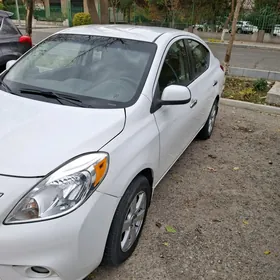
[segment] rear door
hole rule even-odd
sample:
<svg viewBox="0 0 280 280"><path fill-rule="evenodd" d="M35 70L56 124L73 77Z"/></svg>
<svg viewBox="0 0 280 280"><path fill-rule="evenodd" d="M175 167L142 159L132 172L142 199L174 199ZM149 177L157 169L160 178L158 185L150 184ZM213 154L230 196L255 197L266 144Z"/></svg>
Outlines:
<svg viewBox="0 0 280 280"><path fill-rule="evenodd" d="M192 80L189 86L191 93L192 98L190 106L194 108L195 114L195 120L197 123L197 134L205 123L208 117L213 104L218 94L219 82L219 78L217 72L218 67L220 71L218 60L213 56L209 50L204 44L197 40L192 38L190 38L185 40L185 43L188 50L191 62L193 72Z"/></svg>

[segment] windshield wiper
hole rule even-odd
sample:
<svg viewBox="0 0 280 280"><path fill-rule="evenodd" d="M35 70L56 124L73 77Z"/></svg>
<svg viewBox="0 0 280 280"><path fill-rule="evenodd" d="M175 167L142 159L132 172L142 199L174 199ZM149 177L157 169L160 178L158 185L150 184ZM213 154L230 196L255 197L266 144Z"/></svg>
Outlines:
<svg viewBox="0 0 280 280"><path fill-rule="evenodd" d="M49 98L53 98L57 100L62 104L60 101L66 101L77 106L82 107L91 108L93 107L89 105L84 103L80 100L74 97L67 96L60 94L55 93L51 91L46 91L31 89L23 89L19 91L24 94L39 95Z"/></svg>

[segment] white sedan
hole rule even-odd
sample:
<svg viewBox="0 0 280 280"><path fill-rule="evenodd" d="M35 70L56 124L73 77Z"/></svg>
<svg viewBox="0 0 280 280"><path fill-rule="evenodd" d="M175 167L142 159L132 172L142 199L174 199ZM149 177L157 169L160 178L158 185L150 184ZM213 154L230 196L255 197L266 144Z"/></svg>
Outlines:
<svg viewBox="0 0 280 280"><path fill-rule="evenodd" d="M224 70L204 41L191 33L170 29L121 25L105 26L92 25L67 29L53 35L36 46L17 61L10 61L0 78L0 243L0 280L48 279L53 280L81 280L103 262L110 265L118 265L127 259L133 252L140 236L155 187L197 135L203 139L209 138L212 132L224 83Z"/></svg>

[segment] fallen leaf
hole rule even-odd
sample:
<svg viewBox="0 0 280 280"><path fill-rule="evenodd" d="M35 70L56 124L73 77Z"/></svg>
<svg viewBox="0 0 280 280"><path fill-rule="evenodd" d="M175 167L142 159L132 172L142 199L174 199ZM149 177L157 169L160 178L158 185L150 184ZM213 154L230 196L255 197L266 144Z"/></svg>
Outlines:
<svg viewBox="0 0 280 280"><path fill-rule="evenodd" d="M217 170L211 167L207 167L208 171L213 172L217 172Z"/></svg>
<svg viewBox="0 0 280 280"><path fill-rule="evenodd" d="M239 167L234 167L233 170L236 171L240 169Z"/></svg>
<svg viewBox="0 0 280 280"><path fill-rule="evenodd" d="M243 224L246 225L250 224L249 223L247 220L243 220Z"/></svg>
<svg viewBox="0 0 280 280"><path fill-rule="evenodd" d="M207 156L213 159L216 159L217 157L217 156L210 154Z"/></svg>
<svg viewBox="0 0 280 280"><path fill-rule="evenodd" d="M165 242L162 244L168 247L169 245L169 243L167 242Z"/></svg>
<svg viewBox="0 0 280 280"><path fill-rule="evenodd" d="M176 229L175 230L172 226L168 226L168 224L165 228L167 232L172 233L176 233L177 232Z"/></svg>
<svg viewBox="0 0 280 280"><path fill-rule="evenodd" d="M212 222L221 222L221 220L217 219L213 219Z"/></svg>
<svg viewBox="0 0 280 280"><path fill-rule="evenodd" d="M272 254L271 253L271 251L269 250L267 250L263 253L266 255Z"/></svg>
<svg viewBox="0 0 280 280"><path fill-rule="evenodd" d="M156 222L156 226L159 228L161 228L162 224L160 222Z"/></svg>

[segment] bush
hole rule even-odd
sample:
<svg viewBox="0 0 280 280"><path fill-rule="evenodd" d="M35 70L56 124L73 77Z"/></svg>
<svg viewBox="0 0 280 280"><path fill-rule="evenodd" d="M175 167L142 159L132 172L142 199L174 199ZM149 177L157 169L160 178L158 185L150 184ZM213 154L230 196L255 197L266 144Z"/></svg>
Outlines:
<svg viewBox="0 0 280 280"><path fill-rule="evenodd" d="M4 6L1 2L0 5L0 10L4 10Z"/></svg>
<svg viewBox="0 0 280 280"><path fill-rule="evenodd" d="M74 15L73 22L73 26L87 25L92 23L91 17L90 14L86 13L78 13Z"/></svg>
<svg viewBox="0 0 280 280"><path fill-rule="evenodd" d="M254 81L253 86L255 91L263 91L267 90L268 84L266 80L262 78L260 79L256 79L258 80Z"/></svg>

